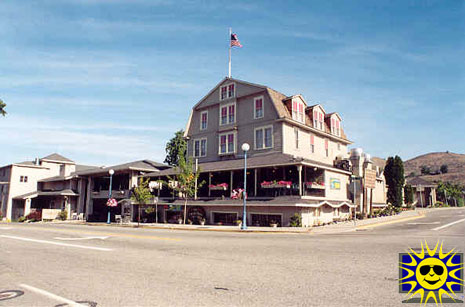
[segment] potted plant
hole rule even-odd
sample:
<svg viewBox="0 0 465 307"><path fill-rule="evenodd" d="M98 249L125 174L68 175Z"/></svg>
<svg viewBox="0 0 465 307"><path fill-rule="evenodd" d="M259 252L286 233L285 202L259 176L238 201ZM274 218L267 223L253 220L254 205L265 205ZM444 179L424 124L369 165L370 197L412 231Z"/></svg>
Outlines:
<svg viewBox="0 0 465 307"><path fill-rule="evenodd" d="M183 219L180 217L178 219L177 218L178 224L182 224L183 223Z"/></svg>
<svg viewBox="0 0 465 307"><path fill-rule="evenodd" d="M235 219L235 224L240 227L242 224L242 220L238 219L236 221Z"/></svg>
<svg viewBox="0 0 465 307"><path fill-rule="evenodd" d="M201 218L200 221L200 225L203 226L205 225L206 221L206 219L205 218Z"/></svg>
<svg viewBox="0 0 465 307"><path fill-rule="evenodd" d="M270 227L277 228L278 227L278 223L276 221L272 220L270 222Z"/></svg>
<svg viewBox="0 0 465 307"><path fill-rule="evenodd" d="M193 221L189 219L188 218L188 223L189 225L193 225Z"/></svg>

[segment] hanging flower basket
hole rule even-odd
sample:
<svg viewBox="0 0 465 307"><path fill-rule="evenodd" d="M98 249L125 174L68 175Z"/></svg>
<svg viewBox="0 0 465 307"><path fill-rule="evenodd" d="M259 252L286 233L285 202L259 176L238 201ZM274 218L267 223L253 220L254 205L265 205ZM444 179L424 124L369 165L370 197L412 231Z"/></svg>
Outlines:
<svg viewBox="0 0 465 307"><path fill-rule="evenodd" d="M108 199L108 200L106 204L109 207L117 207L117 203L116 199L112 198Z"/></svg>

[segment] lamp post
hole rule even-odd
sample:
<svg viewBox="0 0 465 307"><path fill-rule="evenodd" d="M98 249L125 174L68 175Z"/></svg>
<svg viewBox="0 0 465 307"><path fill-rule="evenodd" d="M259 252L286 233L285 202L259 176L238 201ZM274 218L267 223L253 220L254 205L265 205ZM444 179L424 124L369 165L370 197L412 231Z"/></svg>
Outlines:
<svg viewBox="0 0 465 307"><path fill-rule="evenodd" d="M356 200L357 194L356 196L357 187L356 189L357 184L356 180L361 179L361 177L358 177L354 175L351 176L351 177L353 181L354 185L354 195L353 199L354 205L354 216L353 214L354 220L354 225L356 225L356 211L357 207Z"/></svg>
<svg viewBox="0 0 465 307"><path fill-rule="evenodd" d="M111 199L112 195L112 177L114 173L114 170L112 169L111 168L108 172L110 176L109 190L109 194L108 199ZM108 211L107 224L110 224L111 222L111 216L110 211L111 207L109 205L108 207Z"/></svg>
<svg viewBox="0 0 465 307"><path fill-rule="evenodd" d="M246 199L247 174L247 152L250 148L249 144L247 143L243 143L241 148L244 152L244 180L243 199L243 221L241 229L246 231L247 227L247 224Z"/></svg>

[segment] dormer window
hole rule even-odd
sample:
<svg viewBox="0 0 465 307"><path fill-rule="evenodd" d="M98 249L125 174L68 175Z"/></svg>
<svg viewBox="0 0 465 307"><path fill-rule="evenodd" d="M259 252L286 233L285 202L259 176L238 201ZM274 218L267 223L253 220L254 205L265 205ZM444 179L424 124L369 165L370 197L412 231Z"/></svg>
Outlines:
<svg viewBox="0 0 465 307"><path fill-rule="evenodd" d="M201 119L200 130L204 130L207 129L208 125L208 111L205 111L201 112Z"/></svg>
<svg viewBox="0 0 465 307"><path fill-rule="evenodd" d="M262 118L264 115L263 97L263 96L260 97L254 99L254 117L255 119Z"/></svg>
<svg viewBox="0 0 465 307"><path fill-rule="evenodd" d="M340 121L336 118L332 118L331 121L331 133L337 136L340 136Z"/></svg>
<svg viewBox="0 0 465 307"><path fill-rule="evenodd" d="M303 123L304 121L304 105L302 102L294 101L292 103L292 118L295 120Z"/></svg>
<svg viewBox="0 0 465 307"><path fill-rule="evenodd" d="M220 107L220 125L224 125L234 123L235 121L235 103L229 103L231 104L227 104Z"/></svg>
<svg viewBox="0 0 465 307"><path fill-rule="evenodd" d="M235 93L235 85L234 83L230 83L232 84L225 85L220 88L220 100L222 100L234 97L236 96Z"/></svg>
<svg viewBox="0 0 465 307"><path fill-rule="evenodd" d="M320 130L323 130L323 114L321 113L319 113L319 122Z"/></svg>

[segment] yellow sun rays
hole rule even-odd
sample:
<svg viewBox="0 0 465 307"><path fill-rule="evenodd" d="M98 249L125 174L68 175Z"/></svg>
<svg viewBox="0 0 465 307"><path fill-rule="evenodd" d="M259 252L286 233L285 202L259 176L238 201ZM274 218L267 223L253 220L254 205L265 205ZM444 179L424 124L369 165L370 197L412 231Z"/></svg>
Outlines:
<svg viewBox="0 0 465 307"><path fill-rule="evenodd" d="M464 286L464 279L458 277L457 275L460 270L463 270L463 263L453 263L452 260L457 253L458 252L453 253L455 247L445 254L443 251L443 240L439 246L439 239L432 250L428 245L426 239L423 246L423 242L421 242L421 252L417 252L410 248L409 247L410 252L407 252L410 257L410 262L399 262L399 268L406 271L407 275L399 279L399 285L409 284L411 287L410 291L405 295L408 296L407 302L409 300L419 293L420 297L420 304L422 303L427 304L429 300L434 300L437 306L439 302L442 306L442 296L446 295L452 299L455 303L455 299L451 295L457 296L452 289L452 285L459 285ZM428 257L438 257L441 261L449 256L447 263L442 262L446 265L449 272L449 276L456 280L456 281L445 282L449 292L442 288L438 289L437 296L433 290L424 290L422 287L414 291L419 283L415 280L400 282L410 278L415 275L414 269L418 264L417 257L420 261ZM410 293L414 290L413 294Z"/></svg>

